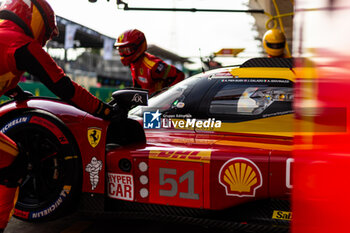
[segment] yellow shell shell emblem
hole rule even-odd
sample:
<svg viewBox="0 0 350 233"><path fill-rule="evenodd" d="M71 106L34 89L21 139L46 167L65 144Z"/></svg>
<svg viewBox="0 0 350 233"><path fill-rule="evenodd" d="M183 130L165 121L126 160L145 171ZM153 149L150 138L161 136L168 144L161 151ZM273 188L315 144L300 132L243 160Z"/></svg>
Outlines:
<svg viewBox="0 0 350 233"><path fill-rule="evenodd" d="M253 197L255 196L255 192L258 188L262 186L262 176L260 171L256 164L250 160L245 158L235 158L228 161L221 167L219 175L219 183L224 186L226 191L226 195L231 196L237 196L241 197L248 196Z"/></svg>
<svg viewBox="0 0 350 233"><path fill-rule="evenodd" d="M96 147L99 143L101 138L101 129L93 127L94 128L88 128L87 134L88 140L90 144L92 147Z"/></svg>

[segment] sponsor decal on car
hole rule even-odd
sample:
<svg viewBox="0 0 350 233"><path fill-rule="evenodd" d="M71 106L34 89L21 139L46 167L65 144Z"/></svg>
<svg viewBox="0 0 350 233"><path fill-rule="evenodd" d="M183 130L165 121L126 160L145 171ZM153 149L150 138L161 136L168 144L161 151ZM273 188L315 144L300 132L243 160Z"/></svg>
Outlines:
<svg viewBox="0 0 350 233"><path fill-rule="evenodd" d="M285 211L275 210L274 211L272 217L273 219L284 220L291 221L292 219L292 212Z"/></svg>
<svg viewBox="0 0 350 233"><path fill-rule="evenodd" d="M143 104L143 99L141 95L137 94L135 94L132 99L131 101L135 103L139 103Z"/></svg>
<svg viewBox="0 0 350 233"><path fill-rule="evenodd" d="M103 164L102 161L103 160L97 160L97 158L93 156L90 163L86 165L85 170L86 172L90 173L90 182L92 187L91 188L92 190L96 189L97 186L99 182L99 173L102 169Z"/></svg>
<svg viewBox="0 0 350 233"><path fill-rule="evenodd" d="M188 117L184 117L187 119L175 119L171 117L175 117L178 118L182 116L176 115L167 115L163 118L161 118L161 114L158 109L156 112L144 112L143 119L143 125L145 129L156 128L166 128L187 129L191 129L195 128L201 130L205 130L219 128L221 127L222 123L221 121L214 118L203 119L199 119Z"/></svg>
<svg viewBox="0 0 350 233"><path fill-rule="evenodd" d="M91 146L94 148L99 144L101 138L101 134L102 130L99 128L94 127L90 127L89 129L88 127L87 134L88 140Z"/></svg>
<svg viewBox="0 0 350 233"><path fill-rule="evenodd" d="M66 184L61 192L59 197L47 208L41 211L37 212L32 212L30 216L31 219L36 219L41 218L48 215L56 210L63 202L67 197L67 195L69 195L71 188L71 186L67 186Z"/></svg>
<svg viewBox="0 0 350 233"><path fill-rule="evenodd" d="M30 118L28 117L21 117L17 118L13 120L8 123L0 130L2 132L0 133L5 133L14 126L15 126L19 124L28 122Z"/></svg>
<svg viewBox="0 0 350 233"><path fill-rule="evenodd" d="M230 196L247 197L254 197L257 189L261 187L263 182L261 172L257 165L249 159L241 157L237 157L239 158L234 158L227 161L221 168L219 174L219 182L225 189L226 195Z"/></svg>
<svg viewBox="0 0 350 233"><path fill-rule="evenodd" d="M132 175L122 174L112 173L108 173L108 196L112 198L117 199L132 201L134 200L134 184L133 177Z"/></svg>
<svg viewBox="0 0 350 233"><path fill-rule="evenodd" d="M196 151L182 151L184 150L178 151L167 151L151 150L149 153L149 158L153 159L174 160L182 161L184 160L194 162L201 162L208 163L210 162L211 152L210 150Z"/></svg>

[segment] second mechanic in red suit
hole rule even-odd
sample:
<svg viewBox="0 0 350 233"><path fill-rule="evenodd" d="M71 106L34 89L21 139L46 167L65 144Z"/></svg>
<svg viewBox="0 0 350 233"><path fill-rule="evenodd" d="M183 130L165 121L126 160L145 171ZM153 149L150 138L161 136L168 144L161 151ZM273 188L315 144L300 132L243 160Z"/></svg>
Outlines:
<svg viewBox="0 0 350 233"><path fill-rule="evenodd" d="M134 87L137 87L148 90L150 95L160 90L165 87L171 86L183 80L184 78L184 73L172 65L166 63L161 59L146 52L147 48L147 42L144 33L136 29L132 29L126 31L119 36L115 44L119 51L122 64L126 66L130 66Z"/></svg>
<svg viewBox="0 0 350 233"><path fill-rule="evenodd" d="M4 94L19 100L27 98L29 94L23 91L17 84L22 74L26 71L37 77L43 83L57 96L81 109L94 115L106 119L110 119L117 111L95 97L82 87L71 80L42 47L53 37L58 35L58 29L56 24L55 15L49 4L44 0L6 0L0 8L0 96ZM26 172L27 168L26 158L25 154L18 145L4 134L0 132L0 232L3 232L11 215L12 210L16 201L16 196L17 188Z"/></svg>

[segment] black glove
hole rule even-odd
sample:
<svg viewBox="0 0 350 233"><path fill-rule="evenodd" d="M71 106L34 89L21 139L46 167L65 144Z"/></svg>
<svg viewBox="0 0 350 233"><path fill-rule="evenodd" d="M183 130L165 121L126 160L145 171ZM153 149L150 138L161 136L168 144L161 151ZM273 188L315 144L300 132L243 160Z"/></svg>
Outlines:
<svg viewBox="0 0 350 233"><path fill-rule="evenodd" d="M100 101L100 105L98 109L93 115L94 115L103 119L113 121L119 121L127 118L128 111L126 109L120 108L117 104L113 105L114 106L101 102Z"/></svg>
<svg viewBox="0 0 350 233"><path fill-rule="evenodd" d="M0 184L12 188L16 187L20 185L27 174L28 163L28 159L26 154L20 145L17 144L17 145L19 149L19 153L13 162L8 166L4 168L0 169Z"/></svg>
<svg viewBox="0 0 350 233"><path fill-rule="evenodd" d="M14 99L15 100L24 100L28 99L32 96L34 95L32 93L28 91L24 91L17 85L16 87L6 92L5 95L9 97Z"/></svg>

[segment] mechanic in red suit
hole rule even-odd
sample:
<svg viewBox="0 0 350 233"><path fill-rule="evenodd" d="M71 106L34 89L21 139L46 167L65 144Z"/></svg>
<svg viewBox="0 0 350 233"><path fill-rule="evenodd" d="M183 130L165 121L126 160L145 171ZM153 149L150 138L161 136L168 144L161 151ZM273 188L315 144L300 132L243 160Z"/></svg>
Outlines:
<svg viewBox="0 0 350 233"><path fill-rule="evenodd" d="M147 42L144 33L136 29L132 29L126 31L119 36L115 44L119 52L121 61L124 66L130 66L134 87L136 87L149 90L149 96L165 87L171 86L183 80L184 78L184 73L176 68L175 66L167 64L161 59L146 52L147 48Z"/></svg>
<svg viewBox="0 0 350 233"><path fill-rule="evenodd" d="M49 4L44 0L7 0L0 8L0 96L4 94L19 100L27 98L29 94L23 91L17 84L22 74L26 71L37 77L55 94L62 99L98 117L108 119L117 111L95 97L86 90L71 80L64 72L43 49L47 41L53 37L58 35L58 29L56 23L55 15ZM0 233L5 228L10 217L16 200L16 192L18 192L18 187L26 171L25 153L20 148L20 146L0 132Z"/></svg>

